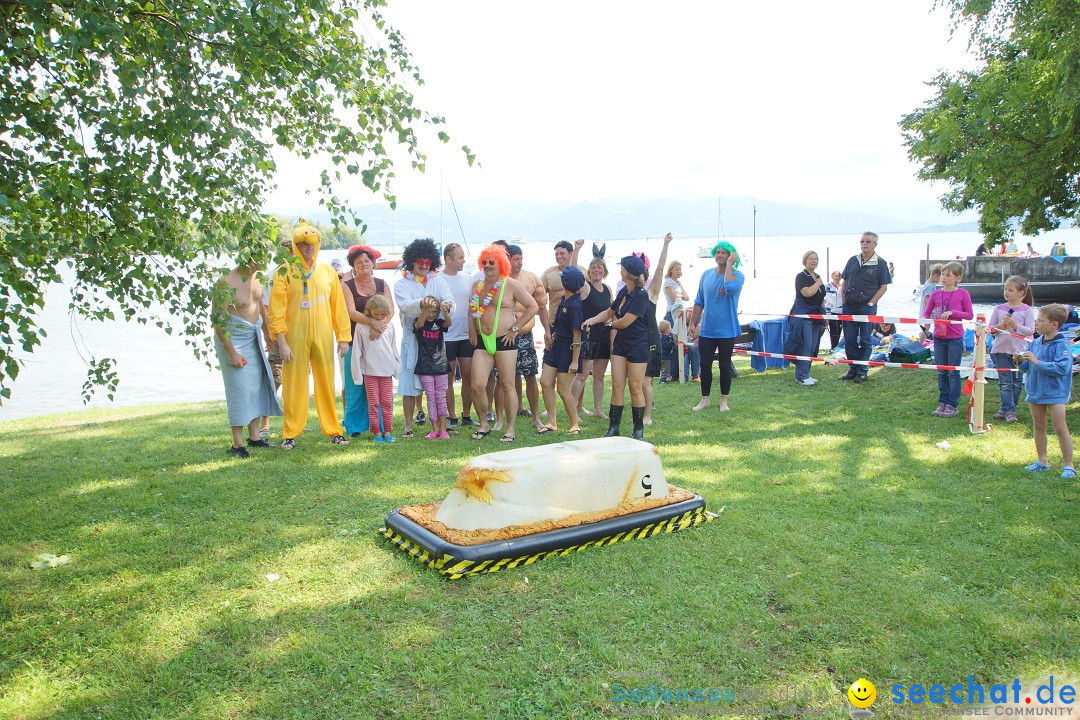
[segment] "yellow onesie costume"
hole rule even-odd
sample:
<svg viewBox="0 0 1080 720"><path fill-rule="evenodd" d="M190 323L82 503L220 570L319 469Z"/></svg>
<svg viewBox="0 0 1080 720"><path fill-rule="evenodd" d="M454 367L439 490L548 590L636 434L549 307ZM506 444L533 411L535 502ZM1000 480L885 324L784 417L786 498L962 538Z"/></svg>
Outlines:
<svg viewBox="0 0 1080 720"><path fill-rule="evenodd" d="M294 233L292 247L294 255L300 257L300 265L286 264L274 272L269 309L269 329L274 339L282 332L293 354L293 360L282 365L283 438L294 439L304 431L309 408L308 383L309 368L314 381L315 407L323 434L329 437L345 435L337 417L334 384L336 342L351 342L350 324L341 284L336 272L330 265L316 262L322 239L317 229L301 221ZM315 250L310 266L306 264L297 246L304 242L313 243Z"/></svg>

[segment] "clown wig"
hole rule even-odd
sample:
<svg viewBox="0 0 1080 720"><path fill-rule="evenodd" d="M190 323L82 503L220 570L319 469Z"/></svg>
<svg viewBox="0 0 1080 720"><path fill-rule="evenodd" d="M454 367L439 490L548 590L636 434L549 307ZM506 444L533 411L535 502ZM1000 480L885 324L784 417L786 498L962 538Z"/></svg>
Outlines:
<svg viewBox="0 0 1080 720"><path fill-rule="evenodd" d="M413 241L405 248L402 254L402 258L405 269L410 272L414 270L414 265L417 260L426 259L431 261L430 271L438 270L441 266L441 259L437 248L434 242L431 238L420 238Z"/></svg>
<svg viewBox="0 0 1080 720"><path fill-rule="evenodd" d="M500 245L493 244L482 251L479 256L478 261L478 267L482 270L484 261L493 258L496 262L500 277L508 277L511 271L511 264L506 250Z"/></svg>

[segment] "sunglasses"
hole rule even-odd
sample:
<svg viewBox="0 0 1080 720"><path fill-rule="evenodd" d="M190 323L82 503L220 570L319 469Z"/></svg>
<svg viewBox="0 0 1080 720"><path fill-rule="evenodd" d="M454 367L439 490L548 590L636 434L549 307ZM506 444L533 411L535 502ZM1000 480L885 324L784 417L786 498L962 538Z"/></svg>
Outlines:
<svg viewBox="0 0 1080 720"><path fill-rule="evenodd" d="M481 262L482 267L483 266L489 267L493 267L497 265L497 262L494 260L485 260Z"/></svg>
<svg viewBox="0 0 1080 720"><path fill-rule="evenodd" d="M422 259L414 262L414 267L423 268L429 268L432 266L432 262L430 260Z"/></svg>

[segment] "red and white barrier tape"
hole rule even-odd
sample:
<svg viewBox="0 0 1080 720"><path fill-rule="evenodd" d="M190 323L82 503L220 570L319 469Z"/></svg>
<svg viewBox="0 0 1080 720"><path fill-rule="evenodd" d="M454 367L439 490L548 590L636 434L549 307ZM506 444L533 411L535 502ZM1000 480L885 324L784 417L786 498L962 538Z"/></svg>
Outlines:
<svg viewBox="0 0 1080 720"><path fill-rule="evenodd" d="M821 314L782 314L744 313L740 311L739 315L744 315L756 317L790 317L816 320L861 322L898 324L902 323L917 324L933 323L938 324L962 324L966 322L974 322L974 320L958 320L923 318L909 318L878 315L855 315L841 314L837 315Z"/></svg>
<svg viewBox="0 0 1080 720"><path fill-rule="evenodd" d="M986 371L986 367L973 368L973 367L908 363L881 361L866 361L846 359L832 359L755 351L751 351L736 347L734 351L737 354L780 359L855 365L864 365L870 367L887 367L913 369L927 369L948 371L953 370L957 371L969 369L979 371ZM998 372L1020 372L1014 368L998 369Z"/></svg>

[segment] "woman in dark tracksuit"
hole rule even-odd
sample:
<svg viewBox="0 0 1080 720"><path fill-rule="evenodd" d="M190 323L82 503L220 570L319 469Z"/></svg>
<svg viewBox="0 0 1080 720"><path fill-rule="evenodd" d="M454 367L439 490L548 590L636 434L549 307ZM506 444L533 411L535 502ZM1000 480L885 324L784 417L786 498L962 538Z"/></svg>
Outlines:
<svg viewBox="0 0 1080 720"><path fill-rule="evenodd" d="M631 255L620 260L622 279L626 286L622 288L610 308L584 321L582 328L611 321L611 327L617 331L612 349L611 365L612 387L611 404L609 408L610 425L605 437L618 435L624 404L624 389L628 383L631 399L634 428L632 438L643 439L645 399L643 386L646 366L650 358L649 341L649 327L647 321L649 299L645 289L646 269L642 259Z"/></svg>

